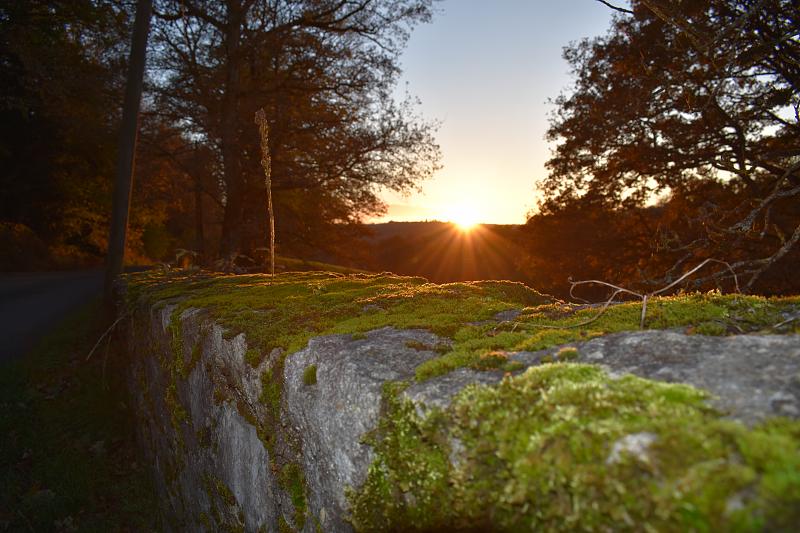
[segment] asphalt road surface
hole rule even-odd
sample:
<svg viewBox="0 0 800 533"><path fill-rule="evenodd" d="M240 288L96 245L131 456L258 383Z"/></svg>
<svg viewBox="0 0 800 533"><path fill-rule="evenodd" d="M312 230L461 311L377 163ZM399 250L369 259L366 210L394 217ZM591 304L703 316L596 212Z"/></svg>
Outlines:
<svg viewBox="0 0 800 533"><path fill-rule="evenodd" d="M43 336L71 311L102 293L103 275L102 269L89 271L34 273L0 273L0 362L21 356L28 352L36 343Z"/></svg>

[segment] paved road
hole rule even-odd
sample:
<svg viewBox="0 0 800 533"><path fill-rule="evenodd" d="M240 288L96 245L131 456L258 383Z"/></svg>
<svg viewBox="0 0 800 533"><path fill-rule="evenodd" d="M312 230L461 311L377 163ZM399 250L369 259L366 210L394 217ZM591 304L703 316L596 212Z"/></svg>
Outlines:
<svg viewBox="0 0 800 533"><path fill-rule="evenodd" d="M100 269L89 271L5 274L0 272L0 362L24 355L29 350L34 346L37 340L71 311L102 292L103 273Z"/></svg>

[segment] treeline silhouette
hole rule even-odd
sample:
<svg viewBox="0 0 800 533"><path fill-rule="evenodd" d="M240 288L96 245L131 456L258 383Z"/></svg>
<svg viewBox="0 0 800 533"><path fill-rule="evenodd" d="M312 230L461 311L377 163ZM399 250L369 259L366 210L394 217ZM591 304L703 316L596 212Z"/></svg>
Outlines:
<svg viewBox="0 0 800 533"><path fill-rule="evenodd" d="M367 226L372 234L368 239L370 254L368 266L371 270L390 271L401 274L422 276L434 282L444 282L489 279L505 279L531 282L533 278L515 268L514 256L519 249L520 227L511 225L479 225L467 232L450 223L432 221L428 222L392 222Z"/></svg>
<svg viewBox="0 0 800 533"><path fill-rule="evenodd" d="M733 204L740 200L721 185L712 183L686 194L649 207L609 210L593 205L586 199L576 201L569 209L531 216L525 225L480 225L466 233L455 225L443 222L392 222L367 226L370 235L362 238L362 245L356 247L361 253L342 260L350 265L375 271L391 271L402 274L422 276L434 282L447 282L486 279L505 279L522 282L542 292L562 298L569 298L570 280L596 279L638 290L653 290L660 287L666 274L674 267L679 252L669 252L669 246L678 239L690 239L704 235L708 229L706 211L713 202ZM796 275L797 255L795 251L774 264L759 279L752 292L769 295L800 293L800 281ZM733 279L707 278L702 272L680 285L684 290L734 290ZM603 300L609 291L600 287L582 287L575 295L593 301ZM703 260L703 255L698 253L673 273L674 279ZM781 205L779 218L793 215L794 205ZM768 254L771 243L766 241L762 250L752 249L751 255ZM335 256L317 256L324 260L337 260Z"/></svg>

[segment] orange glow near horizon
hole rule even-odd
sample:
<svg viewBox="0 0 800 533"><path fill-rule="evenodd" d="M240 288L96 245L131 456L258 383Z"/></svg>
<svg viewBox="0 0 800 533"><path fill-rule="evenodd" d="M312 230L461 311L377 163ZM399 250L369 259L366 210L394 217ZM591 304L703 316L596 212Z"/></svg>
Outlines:
<svg viewBox="0 0 800 533"><path fill-rule="evenodd" d="M481 222L479 218L481 214L477 207L468 202L462 202L450 206L445 210L443 218L444 220L453 224L462 232L467 233L474 229Z"/></svg>

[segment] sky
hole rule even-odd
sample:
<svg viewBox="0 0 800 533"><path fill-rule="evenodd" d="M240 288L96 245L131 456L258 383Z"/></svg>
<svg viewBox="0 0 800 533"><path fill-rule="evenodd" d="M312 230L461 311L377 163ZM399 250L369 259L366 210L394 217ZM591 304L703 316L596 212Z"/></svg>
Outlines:
<svg viewBox="0 0 800 533"><path fill-rule="evenodd" d="M443 0L432 23L415 28L401 60L403 72L397 95L401 100L406 90L421 100L419 111L426 120L437 120L442 123L435 137L442 150L442 169L432 178L420 183L422 191L405 197L391 192L382 195L389 208L387 215L371 222L411 220L440 220L505 224L523 223L528 212L536 205L535 182L547 175L544 165L550 149L545 139L548 114L555 107L547 102L572 84L568 66L561 56L562 48L571 41L604 34L610 23L613 11L594 0Z"/></svg>

